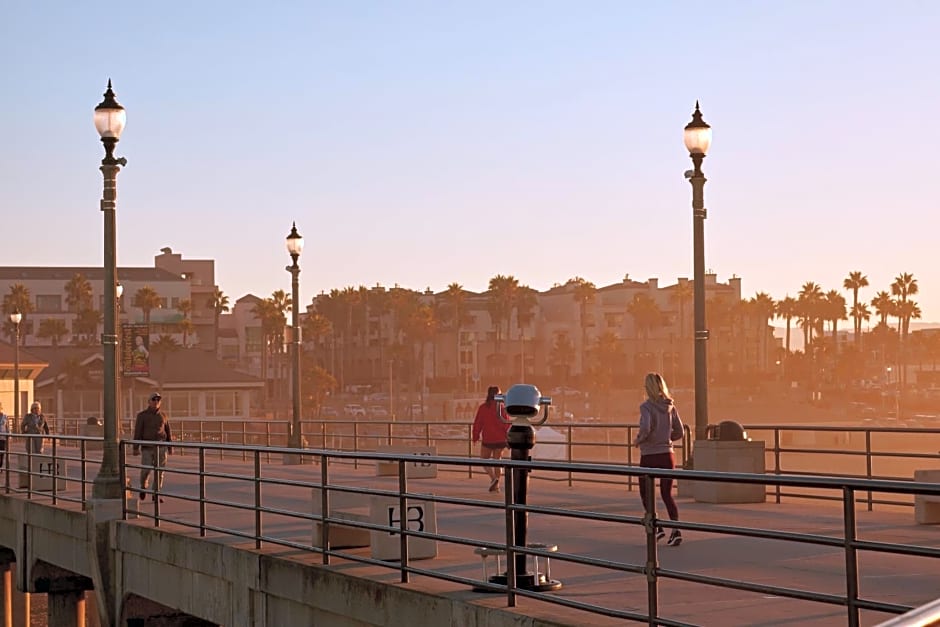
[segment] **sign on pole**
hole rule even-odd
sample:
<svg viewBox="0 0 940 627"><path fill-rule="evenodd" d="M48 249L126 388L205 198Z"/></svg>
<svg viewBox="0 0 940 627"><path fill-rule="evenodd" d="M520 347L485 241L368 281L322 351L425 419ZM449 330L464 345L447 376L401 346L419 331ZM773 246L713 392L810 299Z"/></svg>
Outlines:
<svg viewBox="0 0 940 627"><path fill-rule="evenodd" d="M127 376L131 375L146 376L150 375L149 359L150 355L149 342L149 326L145 324L138 324L122 323L121 327L122 331L121 341L122 371L123 375Z"/></svg>

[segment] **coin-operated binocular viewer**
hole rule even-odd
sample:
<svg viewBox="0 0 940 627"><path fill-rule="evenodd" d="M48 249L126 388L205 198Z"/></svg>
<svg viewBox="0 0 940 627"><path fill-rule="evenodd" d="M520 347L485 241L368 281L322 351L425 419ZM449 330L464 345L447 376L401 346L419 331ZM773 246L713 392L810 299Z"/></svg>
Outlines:
<svg viewBox="0 0 940 627"><path fill-rule="evenodd" d="M511 459L515 461L530 461L532 449L536 441L534 426L540 426L547 421L552 398L542 396L537 387L526 384L515 384L505 394L495 396L496 401L503 404L512 424L507 435L508 445L511 451ZM548 579L545 574L527 572L526 555L522 553L516 553L514 562L515 568L516 587L536 591L559 590L562 586L561 582ZM526 506L529 470L525 468L512 468L513 488L512 495L514 504ZM513 511L513 522L516 547L527 547L527 526L528 516L526 511ZM496 575L491 582L505 584L507 579L505 575ZM541 412L541 419L535 421Z"/></svg>

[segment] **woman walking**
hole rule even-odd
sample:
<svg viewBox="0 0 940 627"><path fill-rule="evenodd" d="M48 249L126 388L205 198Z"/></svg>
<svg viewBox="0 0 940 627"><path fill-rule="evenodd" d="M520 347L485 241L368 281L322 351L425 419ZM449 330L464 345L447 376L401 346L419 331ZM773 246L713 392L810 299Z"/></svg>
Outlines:
<svg viewBox="0 0 940 627"><path fill-rule="evenodd" d="M668 469L676 468L673 452L673 442L683 438L683 425L663 377L658 373L648 373L645 379L645 390L648 398L640 406L639 428L635 441L641 452L640 467ZM670 520L678 520L678 508L672 494L673 478L660 478L660 493ZM645 511L648 511L648 499L656 497L648 492L646 481L640 481L640 493ZM681 532L677 529L673 529L667 542L671 546L678 546L682 541ZM657 527L656 535L657 541L665 537L665 532L661 527Z"/></svg>
<svg viewBox="0 0 940 627"><path fill-rule="evenodd" d="M511 425L505 410L499 407L494 397L501 392L499 386L490 386L487 391L487 397L477 410L472 429L472 440L475 444L482 439L480 454L481 459L501 459L504 449L508 447L507 438L507 433ZM499 492L499 482L501 474L501 468L497 466L486 466L484 469L490 480L489 492Z"/></svg>

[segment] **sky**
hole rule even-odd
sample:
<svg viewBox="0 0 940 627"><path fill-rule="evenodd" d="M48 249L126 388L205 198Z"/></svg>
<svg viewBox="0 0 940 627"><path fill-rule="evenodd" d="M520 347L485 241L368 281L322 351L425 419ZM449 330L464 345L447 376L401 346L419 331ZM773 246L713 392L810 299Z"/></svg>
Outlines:
<svg viewBox="0 0 940 627"><path fill-rule="evenodd" d="M692 275L691 188L682 173L692 166L681 138L697 99L714 139L705 163L706 265L722 282L739 275L745 297L763 290L776 299L796 294L807 280L837 290L850 271L862 271L872 285L861 293L867 302L903 271L915 274L923 320L940 320L940 264L935 263L939 214L934 167L940 142L940 2L920 1L556 2L552 1L378 2L131 2L106 7L87 2L0 2L0 55L5 60L1 99L7 122L0 148L1 265L82 266L102 264L101 146L91 118L110 77L128 123L115 153L129 161L118 177L118 265L150 267L163 246L192 259L216 259L216 282L231 299L291 289L284 239L294 221L306 244L300 262L301 303L330 288L378 284L439 291L454 283L482 292L494 274L510 275L540 291L579 275L599 285L657 277L663 286Z"/></svg>

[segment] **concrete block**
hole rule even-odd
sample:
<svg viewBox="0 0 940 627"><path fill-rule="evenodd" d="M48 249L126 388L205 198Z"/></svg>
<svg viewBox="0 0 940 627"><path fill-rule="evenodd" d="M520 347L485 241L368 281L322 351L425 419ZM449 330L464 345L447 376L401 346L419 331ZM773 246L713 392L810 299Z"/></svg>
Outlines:
<svg viewBox="0 0 940 627"><path fill-rule="evenodd" d="M65 478L68 474L68 465L63 459L57 459L53 464L53 459L50 455L35 454L30 457L32 489L39 491L51 491L53 487L53 481L56 481L56 491L64 491L68 485ZM30 475L26 473L27 456L19 457L18 488L25 488L29 485Z"/></svg>
<svg viewBox="0 0 940 627"><path fill-rule="evenodd" d="M409 498L407 505L407 530L437 533L435 502ZM371 523L399 527L401 518L400 501L394 497L372 496L371 501L370 512ZM371 531L372 558L384 560L397 560L401 559L400 534L396 532ZM411 537L409 541L409 559L429 559L437 556L437 541L430 539Z"/></svg>
<svg viewBox="0 0 940 627"><path fill-rule="evenodd" d="M376 448L377 453L404 454L416 456L416 460L406 462L406 478L437 478L437 466L420 458L424 456L437 456L437 446L391 445L381 445ZM377 460L376 465L376 476L398 475L398 462Z"/></svg>
<svg viewBox="0 0 940 627"><path fill-rule="evenodd" d="M765 443L761 441L739 441L699 440L695 446L694 457L695 471L765 474ZM694 498L697 502L718 503L760 503L766 501L766 486L762 484L748 484L695 480L694 485Z"/></svg>
<svg viewBox="0 0 940 627"><path fill-rule="evenodd" d="M102 450L103 448L104 427L101 425L90 425L86 424L79 427L79 435L89 437L95 437L101 439L98 441L85 441L85 447L87 451L98 450Z"/></svg>
<svg viewBox="0 0 940 627"><path fill-rule="evenodd" d="M915 495L914 501L915 507L915 522L918 524L940 524L940 497L924 495ZM914 471L914 483L940 483L940 469L924 469Z"/></svg>
<svg viewBox="0 0 940 627"><path fill-rule="evenodd" d="M352 521L367 522L369 518L369 496L361 494L335 491L330 491L329 496L331 517L341 518ZM345 548L366 547L370 545L370 530L342 525L331 521L329 528L330 544L332 548ZM323 547L323 524L319 521L314 521L312 525L312 546ZM322 495L321 488L314 487L312 491L312 513L319 515L322 509Z"/></svg>

